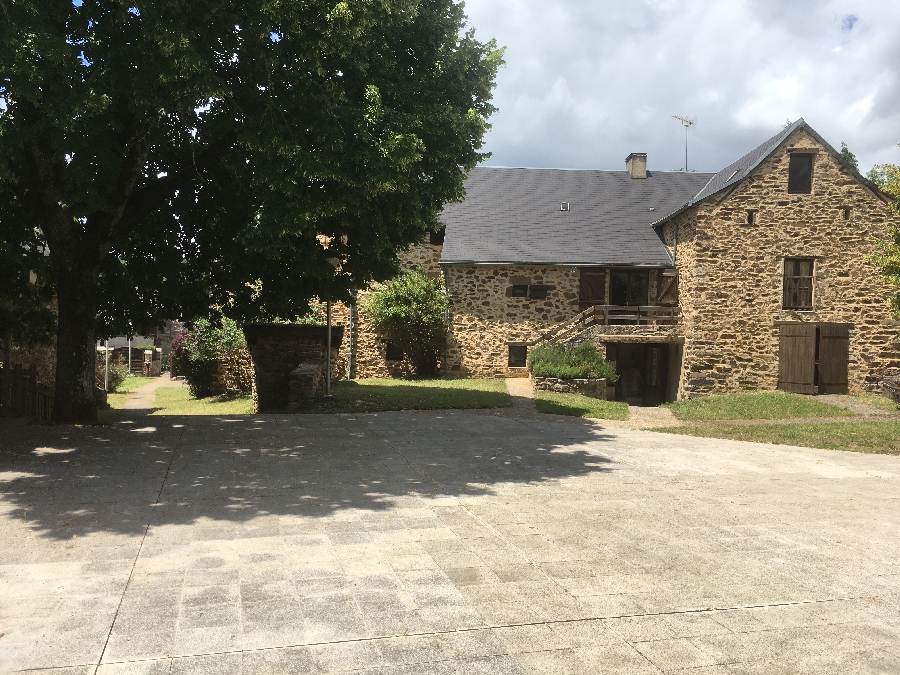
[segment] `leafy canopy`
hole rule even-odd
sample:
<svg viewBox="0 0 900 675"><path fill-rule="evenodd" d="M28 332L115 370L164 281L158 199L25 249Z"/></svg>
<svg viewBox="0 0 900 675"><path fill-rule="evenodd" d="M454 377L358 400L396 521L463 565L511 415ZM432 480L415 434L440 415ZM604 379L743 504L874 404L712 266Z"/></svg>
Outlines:
<svg viewBox="0 0 900 675"><path fill-rule="evenodd" d="M881 249L880 253L870 257L870 261L879 268L884 279L890 284L900 289L900 228L892 225L889 229L889 237L878 242ZM885 192L894 197L890 207L900 216L900 166L888 164L874 166L866 176ZM900 319L900 290L888 298L895 315Z"/></svg>
<svg viewBox="0 0 900 675"><path fill-rule="evenodd" d="M39 311L55 293L59 305L57 394L60 416L75 398L83 411L92 394L86 380L94 336L146 331L166 319L208 317L211 305L235 320L306 315L310 297L343 299L370 280L391 278L398 270L396 252L438 227L437 215L445 202L462 199L465 172L487 156L479 152L492 108L491 91L503 56L493 41L482 44L465 27L462 5L450 0L241 0L133 0L0 0L0 330L11 335L11 326L31 318L34 332L47 331L46 316Z"/></svg>
<svg viewBox="0 0 900 675"><path fill-rule="evenodd" d="M448 327L449 297L443 293L439 278L428 278L424 270L420 268L405 273L375 289L367 299L361 308L376 330L401 349L412 362L417 374L421 376L431 376L436 372L439 355L444 348Z"/></svg>

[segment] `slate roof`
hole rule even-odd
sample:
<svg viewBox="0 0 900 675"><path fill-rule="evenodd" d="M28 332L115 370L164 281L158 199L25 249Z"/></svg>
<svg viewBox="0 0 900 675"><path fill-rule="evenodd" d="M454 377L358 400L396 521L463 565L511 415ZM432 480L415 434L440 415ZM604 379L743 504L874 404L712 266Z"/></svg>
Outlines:
<svg viewBox="0 0 900 675"><path fill-rule="evenodd" d="M465 263L670 266L673 260L652 225L660 216L677 210L709 182L713 174L674 172L648 172L647 179L632 179L626 171L567 170L477 167L469 173L466 183L466 196L464 202L445 205L441 218L446 230L441 263ZM560 211L560 202L569 202L570 212Z"/></svg>

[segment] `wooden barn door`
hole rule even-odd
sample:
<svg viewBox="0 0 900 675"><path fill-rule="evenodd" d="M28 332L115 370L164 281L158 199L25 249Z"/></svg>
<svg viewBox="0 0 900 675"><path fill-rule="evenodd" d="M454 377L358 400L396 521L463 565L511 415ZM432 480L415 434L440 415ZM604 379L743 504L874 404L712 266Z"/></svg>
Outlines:
<svg viewBox="0 0 900 675"><path fill-rule="evenodd" d="M579 299L580 309L584 310L594 305L606 305L606 277L607 273L606 269L580 269L580 292Z"/></svg>
<svg viewBox="0 0 900 675"><path fill-rule="evenodd" d="M847 394L848 388L849 326L836 324L819 324L819 347L818 351L819 371L819 385L818 394Z"/></svg>
<svg viewBox="0 0 900 675"><path fill-rule="evenodd" d="M815 394L816 338L817 325L812 323L793 323L780 325L779 368L778 389L785 391L804 394Z"/></svg>

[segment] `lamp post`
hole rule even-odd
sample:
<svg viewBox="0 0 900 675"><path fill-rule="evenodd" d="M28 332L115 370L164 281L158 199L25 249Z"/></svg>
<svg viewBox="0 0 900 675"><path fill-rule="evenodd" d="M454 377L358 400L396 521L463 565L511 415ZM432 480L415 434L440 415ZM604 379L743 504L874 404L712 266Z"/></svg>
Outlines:
<svg viewBox="0 0 900 675"><path fill-rule="evenodd" d="M326 298L326 323L327 327L326 340L326 389L325 398L332 398L332 370L331 363L332 341L332 323L331 300ZM335 271L341 263L340 259L335 257L325 259Z"/></svg>

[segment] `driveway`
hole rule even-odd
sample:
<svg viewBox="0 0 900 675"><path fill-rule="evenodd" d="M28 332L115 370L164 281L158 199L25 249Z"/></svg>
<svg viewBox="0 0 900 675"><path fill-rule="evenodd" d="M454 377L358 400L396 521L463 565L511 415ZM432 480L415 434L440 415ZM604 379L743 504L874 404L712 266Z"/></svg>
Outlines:
<svg viewBox="0 0 900 675"><path fill-rule="evenodd" d="M0 672L33 671L72 675L94 673L581 673L900 673L900 458L674 436L546 418L525 420L493 413L418 413L220 418L139 417L111 428L49 428L0 420Z"/></svg>

